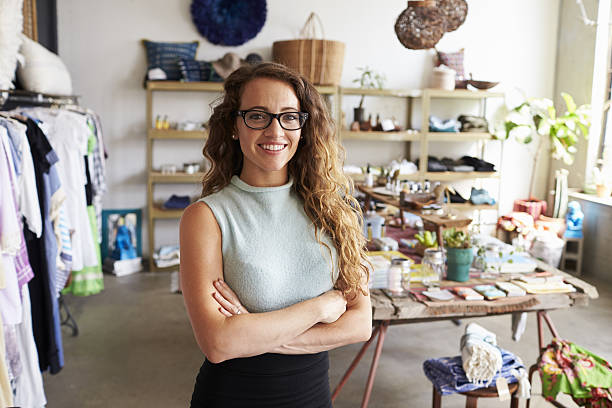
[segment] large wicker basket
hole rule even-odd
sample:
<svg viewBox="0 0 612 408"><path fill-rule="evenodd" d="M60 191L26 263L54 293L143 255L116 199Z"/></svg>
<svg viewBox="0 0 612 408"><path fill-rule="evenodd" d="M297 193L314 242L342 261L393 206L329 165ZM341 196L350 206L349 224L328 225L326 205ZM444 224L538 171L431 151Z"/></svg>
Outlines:
<svg viewBox="0 0 612 408"><path fill-rule="evenodd" d="M345 44L341 42L316 38L314 27L314 19L319 17L314 13L311 14L302 30L302 37L311 37L293 40L277 41L273 43L272 52L274 61L281 63L295 70L303 75L314 84L319 85L339 85L341 78L344 59Z"/></svg>

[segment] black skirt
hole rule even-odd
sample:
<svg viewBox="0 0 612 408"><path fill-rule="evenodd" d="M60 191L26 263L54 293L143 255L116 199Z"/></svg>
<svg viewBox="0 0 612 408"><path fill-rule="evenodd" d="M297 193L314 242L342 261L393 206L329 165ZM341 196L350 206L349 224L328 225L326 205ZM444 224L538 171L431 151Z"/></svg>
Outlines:
<svg viewBox="0 0 612 408"><path fill-rule="evenodd" d="M191 402L191 408L214 408L218 407L229 408L254 408L258 407L273 408L332 408L328 376L329 366L328 352L322 352L315 354L297 355L267 354L251 357L234 359L215 364L205 360L198 374Z"/></svg>

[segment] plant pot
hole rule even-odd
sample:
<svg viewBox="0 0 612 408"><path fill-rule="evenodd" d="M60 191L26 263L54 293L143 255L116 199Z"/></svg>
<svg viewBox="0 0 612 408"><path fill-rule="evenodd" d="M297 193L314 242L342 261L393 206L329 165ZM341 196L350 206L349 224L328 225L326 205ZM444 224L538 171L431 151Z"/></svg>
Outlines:
<svg viewBox="0 0 612 408"><path fill-rule="evenodd" d="M445 279L460 282L466 282L469 278L469 271L474 257L472 248L446 248L447 254L447 275Z"/></svg>
<svg viewBox="0 0 612 408"><path fill-rule="evenodd" d="M365 109L363 108L354 108L354 122L362 123L365 119Z"/></svg>

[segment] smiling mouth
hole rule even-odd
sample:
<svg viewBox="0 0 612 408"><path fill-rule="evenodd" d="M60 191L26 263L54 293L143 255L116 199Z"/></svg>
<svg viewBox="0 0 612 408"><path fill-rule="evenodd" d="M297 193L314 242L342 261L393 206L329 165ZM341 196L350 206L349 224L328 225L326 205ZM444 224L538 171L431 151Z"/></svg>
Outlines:
<svg viewBox="0 0 612 408"><path fill-rule="evenodd" d="M264 150L274 152L281 151L285 149L288 145L286 144L260 144L259 146Z"/></svg>

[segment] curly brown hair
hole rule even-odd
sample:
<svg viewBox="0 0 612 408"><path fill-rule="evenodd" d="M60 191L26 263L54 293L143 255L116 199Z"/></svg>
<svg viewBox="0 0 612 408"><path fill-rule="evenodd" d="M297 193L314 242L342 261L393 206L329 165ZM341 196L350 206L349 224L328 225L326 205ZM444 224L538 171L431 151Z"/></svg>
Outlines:
<svg viewBox="0 0 612 408"><path fill-rule="evenodd" d="M244 85L256 78L269 78L283 81L292 87L300 103L300 110L310 114L301 131L302 138L295 154L288 164L288 172L294 182L292 187L304 202L304 211L314 224L316 239L332 253L320 237L321 233L328 234L337 250L339 274L335 286L349 299L360 293L367 295L363 285L370 275L366 266L365 241L361 228L362 216L358 202L351 194L354 188L352 180L345 176L342 169L344 151L337 141L335 126L324 99L309 81L281 64L271 63L262 63L257 65L241 67L230 75L224 83L224 94L214 109L209 121L209 135L202 152L211 164L202 181L202 197L219 191L229 184L232 176L239 175L242 167L243 155L238 141L232 139L232 135L237 133L237 117L235 113L239 108Z"/></svg>

